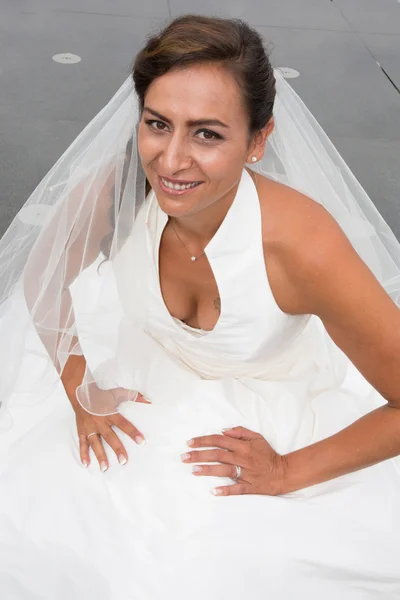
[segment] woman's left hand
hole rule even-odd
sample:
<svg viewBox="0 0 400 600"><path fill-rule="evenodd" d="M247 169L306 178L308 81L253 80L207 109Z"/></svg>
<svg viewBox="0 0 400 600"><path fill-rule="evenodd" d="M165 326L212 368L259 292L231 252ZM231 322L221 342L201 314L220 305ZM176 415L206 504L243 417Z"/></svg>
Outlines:
<svg viewBox="0 0 400 600"><path fill-rule="evenodd" d="M236 464L242 468L240 476L233 485L215 488L212 492L216 495L224 495L257 494L275 496L283 493L286 470L285 457L277 454L262 435L243 427L236 427L223 431L223 435L210 435L193 438L186 443L192 448L213 448L217 449L199 450L192 451L181 456L183 463L196 463L219 462L219 465L194 465L193 475L199 476L236 477Z"/></svg>

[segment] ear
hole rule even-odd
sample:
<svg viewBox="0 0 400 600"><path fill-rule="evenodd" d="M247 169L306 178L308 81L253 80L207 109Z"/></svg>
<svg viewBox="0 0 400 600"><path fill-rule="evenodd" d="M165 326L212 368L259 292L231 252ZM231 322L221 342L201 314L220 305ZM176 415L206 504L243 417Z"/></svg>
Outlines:
<svg viewBox="0 0 400 600"><path fill-rule="evenodd" d="M253 164L258 161L263 157L266 143L268 137L270 136L274 129L275 124L274 121L274 117L271 117L267 124L258 132L254 136L250 144L250 149L249 149L246 162L250 164ZM257 161L252 161L253 157L257 157Z"/></svg>

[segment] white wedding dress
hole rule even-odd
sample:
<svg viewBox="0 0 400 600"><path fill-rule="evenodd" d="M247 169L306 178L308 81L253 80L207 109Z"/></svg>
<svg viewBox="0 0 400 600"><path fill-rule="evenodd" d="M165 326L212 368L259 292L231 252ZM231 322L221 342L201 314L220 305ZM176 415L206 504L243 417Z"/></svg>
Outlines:
<svg viewBox="0 0 400 600"><path fill-rule="evenodd" d="M291 316L280 311L271 292L263 259L259 198L250 175L244 170L236 198L216 235L205 249L221 296L221 315L212 332L193 330L170 315L161 296L158 273L158 247L167 218L151 193L139 214L132 234L114 261L115 281L107 263L99 270L101 277L110 277L110 314L123 308L117 359L101 366L126 387L136 386L152 404L125 403L120 410L145 434L147 445L139 446L119 431L129 453L129 462L121 468L109 447L110 470L101 474L95 456L87 470L80 465L75 417L60 382L52 397L35 404L28 390L40 390L40 382L58 375L42 368L41 356L22 366L15 402L9 405L15 425L0 437L0 598L6 600L216 600L225 599L280 600L398 600L400 596L400 468L396 459L281 497L254 495L215 497L211 492L215 486L233 484L229 478L195 477L179 455L189 449L185 441L195 436L221 432L221 428L240 425L261 433L280 454L301 448L336 432L384 402L339 349L328 342L320 320L311 315ZM94 265L80 276L87 277L86 294L75 295L78 330L88 364L97 370L101 361L85 336L84 307L98 278ZM32 328L30 343L43 353L39 339Z"/></svg>

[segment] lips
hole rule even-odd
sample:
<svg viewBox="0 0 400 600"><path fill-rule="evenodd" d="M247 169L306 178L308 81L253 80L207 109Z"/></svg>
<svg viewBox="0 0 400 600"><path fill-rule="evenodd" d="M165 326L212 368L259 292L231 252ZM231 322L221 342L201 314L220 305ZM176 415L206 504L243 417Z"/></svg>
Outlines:
<svg viewBox="0 0 400 600"><path fill-rule="evenodd" d="M190 192L195 189L201 185L202 181L193 181L173 180L159 175L159 183L162 190L167 193L174 195L181 195Z"/></svg>

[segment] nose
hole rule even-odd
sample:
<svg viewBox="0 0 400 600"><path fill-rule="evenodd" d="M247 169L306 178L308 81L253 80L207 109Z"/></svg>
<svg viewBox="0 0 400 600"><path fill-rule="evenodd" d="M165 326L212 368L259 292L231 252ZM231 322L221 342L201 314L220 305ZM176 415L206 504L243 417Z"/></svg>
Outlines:
<svg viewBox="0 0 400 600"><path fill-rule="evenodd" d="M190 168L192 164L192 160L190 156L189 146L184 136L177 133L179 132L174 132L166 141L166 142L160 157L160 164L164 175L172 176L180 171Z"/></svg>

